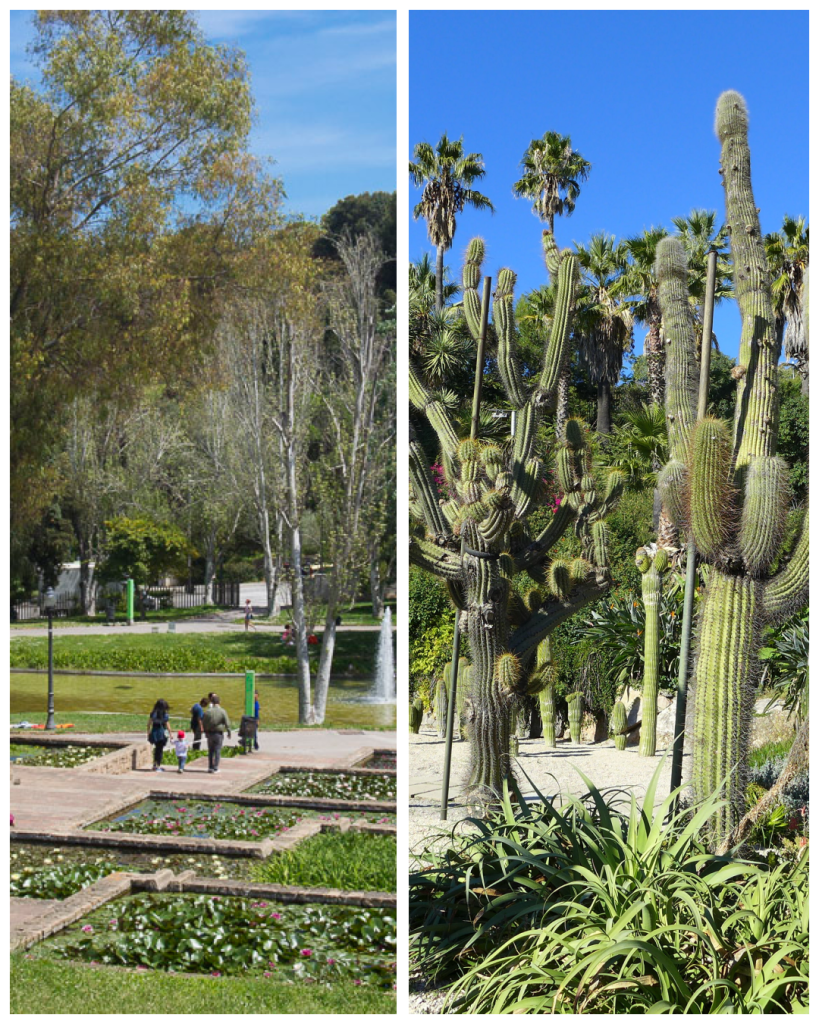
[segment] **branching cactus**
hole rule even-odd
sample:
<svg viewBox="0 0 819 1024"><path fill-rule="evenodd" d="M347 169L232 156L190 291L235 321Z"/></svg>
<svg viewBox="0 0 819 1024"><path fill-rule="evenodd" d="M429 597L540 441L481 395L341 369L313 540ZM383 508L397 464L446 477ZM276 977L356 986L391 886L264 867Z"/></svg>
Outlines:
<svg viewBox="0 0 819 1024"><path fill-rule="evenodd" d="M636 562L641 575L642 595L645 612L644 653L644 669L641 700L642 722L640 737L640 752L642 756L653 757L656 751L657 702L659 683L660 647L660 607L662 595L663 575L669 564L668 552L661 548L654 552L642 547L637 554Z"/></svg>
<svg viewBox="0 0 819 1024"><path fill-rule="evenodd" d="M692 780L696 799L722 792L728 807L709 824L714 848L743 814L752 701L759 670L758 655L763 627L781 622L808 599L808 514L789 561L772 572L783 538L789 501L787 465L776 455L778 424L777 366L779 357L765 252L751 186L746 105L738 92L726 92L719 98L716 114L716 132L722 144L721 166L726 196L726 220L730 230L735 289L742 322L733 431L711 416L696 423L696 339L687 296L685 255L677 239L663 239L657 248L659 291L669 356L667 363L667 413L671 458L662 475L662 489L677 524L692 535L700 555L711 567L706 594L698 614Z"/></svg>
<svg viewBox="0 0 819 1024"><path fill-rule="evenodd" d="M443 677L438 680L436 687L435 708L437 729L439 738L443 739L446 735L448 700L448 691L446 679Z"/></svg>
<svg viewBox="0 0 819 1024"><path fill-rule="evenodd" d="M627 714L625 706L621 701L617 701L613 706L610 725L613 736L616 749L621 751L625 749L627 741Z"/></svg>
<svg viewBox="0 0 819 1024"><path fill-rule="evenodd" d="M578 279L577 258L571 251L558 251L549 233L544 234L544 251L548 269L557 284L554 319L540 370L524 375L517 359L513 292L516 276L508 269L499 271L493 307L493 327L497 342L497 366L509 406L516 412L515 434L505 445L459 438L439 396L425 387L411 366L409 373L409 398L417 411L425 415L436 434L450 500L440 502L425 453L416 439L410 442L411 509L423 529L411 540L411 561L448 581L451 599L465 615L471 655L470 714L471 762L466 794L474 807L495 803L509 769L510 714L519 696L527 693L531 666L538 644L560 624L606 591L609 582L604 518L622 489L622 479L611 475L604 482L593 473L586 427L578 420L567 423L566 438L552 453L564 498L541 533L533 537L526 526L530 515L547 501L543 467L547 453L539 449L538 428L545 414L554 410L558 378L569 356L570 328ZM479 286L485 244L478 238L469 243L463 277L463 307L470 330L477 337L480 326ZM550 558L550 551L571 525L582 542L582 556L570 562ZM526 570L535 585L524 600L509 586L513 577Z"/></svg>
<svg viewBox="0 0 819 1024"><path fill-rule="evenodd" d="M581 739L581 729L584 706L583 694L580 690L567 695L569 724L571 741L574 743L580 743Z"/></svg>

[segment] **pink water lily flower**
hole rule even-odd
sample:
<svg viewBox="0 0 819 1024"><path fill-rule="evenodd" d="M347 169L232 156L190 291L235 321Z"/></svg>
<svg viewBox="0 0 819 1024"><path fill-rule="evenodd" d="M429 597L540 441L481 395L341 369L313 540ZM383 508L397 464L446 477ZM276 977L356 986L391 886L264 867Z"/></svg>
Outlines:
<svg viewBox="0 0 819 1024"><path fill-rule="evenodd" d="M85 933L91 933L94 931L93 926L89 925L91 924L87 924L83 926L82 927L82 931Z"/></svg>
<svg viewBox="0 0 819 1024"><path fill-rule="evenodd" d="M308 957L312 955L312 950L310 949L302 949L300 952L302 956Z"/></svg>

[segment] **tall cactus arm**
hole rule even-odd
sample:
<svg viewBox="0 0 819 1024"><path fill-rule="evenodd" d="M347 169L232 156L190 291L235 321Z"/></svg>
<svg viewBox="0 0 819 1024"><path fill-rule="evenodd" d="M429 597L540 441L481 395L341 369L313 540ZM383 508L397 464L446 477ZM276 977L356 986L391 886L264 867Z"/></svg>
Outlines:
<svg viewBox="0 0 819 1024"><path fill-rule="evenodd" d="M555 628L585 606L603 595L607 590L609 585L608 581L601 581L595 578L574 588L565 600L561 599L549 600L521 626L512 634L508 649L519 657L524 658L545 638L551 634Z"/></svg>
<svg viewBox="0 0 819 1024"><path fill-rule="evenodd" d="M479 236L471 240L468 244L462 277L463 289L463 308L468 327L475 341L479 340L481 323L481 308L482 304L477 290L481 275L481 268L485 255L485 243Z"/></svg>
<svg viewBox="0 0 819 1024"><path fill-rule="evenodd" d="M496 331L498 344L497 363L501 378L512 408L520 411L527 404L529 397L515 352L516 342L516 329L514 311L514 287L516 276L510 269L500 269L493 307L493 323Z"/></svg>
<svg viewBox="0 0 819 1024"><path fill-rule="evenodd" d="M567 252L562 255L557 273L558 286L550 338L544 354L544 361L538 385L537 399L542 406L550 408L555 404L557 388L561 372L568 358L571 332L571 326L575 305L575 297L579 274L579 265L575 254ZM547 266L550 261L547 254ZM546 246L544 239L544 251Z"/></svg>
<svg viewBox="0 0 819 1024"><path fill-rule="evenodd" d="M800 534L790 560L765 586L763 592L763 615L769 624L779 624L805 604L808 599L809 587L809 514L806 510Z"/></svg>
<svg viewBox="0 0 819 1024"><path fill-rule="evenodd" d="M410 562L431 573L444 579L455 582L460 581L462 577L462 573L459 556L430 542L412 539L410 543Z"/></svg>
<svg viewBox="0 0 819 1024"><path fill-rule="evenodd" d="M451 536L449 525L439 503L436 486L422 448L417 441L411 441L409 447L409 468L416 501L422 513L425 526L430 536L440 544Z"/></svg>
<svg viewBox="0 0 819 1024"><path fill-rule="evenodd" d="M564 500L542 532L522 551L516 557L516 571L522 571L542 563L548 556L550 549L558 542L574 519L576 515L575 510Z"/></svg>
<svg viewBox="0 0 819 1024"><path fill-rule="evenodd" d="M751 456L775 456L778 430L777 367L779 351L771 302L768 265L751 183L750 154L748 143L748 111L743 97L735 91L726 91L717 102L715 125L716 133L722 145L721 170L725 192L727 224L731 237L731 247L734 270L734 288L742 319L739 356L739 366L745 370L738 383L734 430L734 448L739 479Z"/></svg>
<svg viewBox="0 0 819 1024"><path fill-rule="evenodd" d="M415 408L424 413L437 434L442 451L450 460L455 457L459 443L457 435L442 402L429 392L423 385L414 368L410 365L408 370L409 392L410 401Z"/></svg>
<svg viewBox="0 0 819 1024"><path fill-rule="evenodd" d="M696 419L698 383L698 368L696 358L696 343L693 319L688 296L687 279L688 272L686 255L681 242L674 237L665 237L658 242L656 253L656 272L659 282L658 297L662 313L667 352L666 359L666 414L671 462L685 463L689 433Z"/></svg>

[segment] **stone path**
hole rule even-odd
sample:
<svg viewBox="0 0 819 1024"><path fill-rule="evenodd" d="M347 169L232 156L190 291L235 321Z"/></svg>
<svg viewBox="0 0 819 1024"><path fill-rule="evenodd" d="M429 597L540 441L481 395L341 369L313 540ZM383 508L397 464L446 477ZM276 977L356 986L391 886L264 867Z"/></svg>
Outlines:
<svg viewBox="0 0 819 1024"><path fill-rule="evenodd" d="M206 757L196 760L181 774L169 768L162 772L153 772L150 768L133 770L117 775L101 775L77 770L26 766L12 768L11 809L17 830L66 832L97 820L128 804L142 799L150 792L237 794L273 772L281 765L309 765L317 768L350 767L372 749L395 749L395 732L383 732L318 730L309 732L299 731L260 733L261 750L249 755L222 759L218 775L208 774ZM144 733L116 734L119 740L144 741ZM87 738L111 740L112 736L79 734L71 740L81 743Z"/></svg>
<svg viewBox="0 0 819 1024"><path fill-rule="evenodd" d="M156 622L136 620L131 627L122 622L111 626L100 623L88 624L54 625L56 636L81 635L105 635L118 634L129 635L159 633L165 635L168 631L168 621ZM201 619L182 619L174 623L174 632L178 634L189 633L244 632L244 623L234 621L239 613L238 611L229 618L216 617ZM48 635L48 626L38 626L26 627L21 626L10 629L10 638L31 637L43 637ZM380 632L380 625L342 625L336 628L338 632ZM257 622L253 623L257 632L264 633L281 634L283 626ZM323 628L317 627L316 634L323 633Z"/></svg>
<svg viewBox="0 0 819 1024"><path fill-rule="evenodd" d="M642 758L634 746L618 752L612 740L594 744L573 744L567 740L558 740L557 748L547 751L542 740L519 740L520 753L517 762L517 776L523 793L534 795L534 787L545 796L562 792L580 796L588 790L577 768L601 789L615 787L632 790L639 796L643 795L665 752L660 750L654 758ZM440 821L440 804L443 774L444 744L431 724L425 723L418 735L410 734L409 766L409 845L412 850L457 824L470 813L462 794L463 782L468 769L469 745L466 741L453 743L447 822ZM670 755L663 764L657 794L658 803L669 794L671 763ZM691 754L685 754L684 779Z"/></svg>

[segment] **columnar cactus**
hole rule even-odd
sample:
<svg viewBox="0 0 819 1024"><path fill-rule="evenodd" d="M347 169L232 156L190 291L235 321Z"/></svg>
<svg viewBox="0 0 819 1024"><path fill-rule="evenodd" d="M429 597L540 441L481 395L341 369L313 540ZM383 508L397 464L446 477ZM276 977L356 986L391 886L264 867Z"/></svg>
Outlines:
<svg viewBox="0 0 819 1024"><path fill-rule="evenodd" d="M584 707L583 694L580 690L567 695L570 735L572 743L579 743L581 740L581 729Z"/></svg>
<svg viewBox="0 0 819 1024"><path fill-rule="evenodd" d="M531 693L537 692L539 700L544 742L547 749L556 747L555 724L555 686L558 674L556 666L552 658L550 642L547 637L538 645L534 670L530 679L529 688Z"/></svg>
<svg viewBox="0 0 819 1024"><path fill-rule="evenodd" d="M578 421L568 421L565 441L555 445L558 480L566 496L541 533L533 537L527 532L527 518L547 500L538 427L545 413L554 409L558 379L569 354L570 329L578 279L577 258L571 251L558 251L549 233L544 234L544 250L548 267L557 286L553 324L540 371L524 378L515 355L514 275L509 269L498 272L492 321L497 341L497 366L508 403L517 415L514 436L506 445L459 439L440 397L425 387L411 366L409 373L409 397L416 410L424 414L437 434L444 474L453 499L440 503L429 469L429 460L415 438L410 442L411 507L424 532L411 540L411 561L448 581L452 600L466 615L472 664L470 694L471 767L466 791L473 806L495 802L509 772L510 713L519 696L528 692L529 671L538 643L563 621L605 592L609 581L603 520L622 487L622 479L607 476L605 484L596 478L591 465L586 428ZM485 244L478 238L469 244L463 278L463 307L468 327L477 338L480 325L479 285ZM570 562L549 559L549 552L571 525L582 542L583 557ZM526 571L536 585L524 601L509 586L513 575Z"/></svg>
<svg viewBox="0 0 819 1024"><path fill-rule="evenodd" d="M621 701L617 701L614 705L612 711L610 725L611 731L613 735L616 749L621 751L625 749L627 741L627 714L625 706Z"/></svg>
<svg viewBox="0 0 819 1024"><path fill-rule="evenodd" d="M671 459L663 471L661 487L677 524L693 536L701 556L711 565L707 590L699 613L693 745L693 788L697 799L722 792L728 805L709 825L715 849L743 813L751 710L762 630L766 625L779 623L805 603L808 593L808 513L789 562L770 573L781 546L789 498L785 463L776 456L778 416L777 367L779 356L764 247L751 185L746 106L738 92L725 92L717 102L716 131L722 145L721 167L726 195L727 224L730 231L736 295L742 319L735 416L732 436L721 422L709 417L695 423L696 339L685 285L686 265L681 243L671 238L661 240L657 255L660 298L668 347L667 410Z"/></svg>
<svg viewBox="0 0 819 1024"><path fill-rule="evenodd" d="M416 698L409 706L409 720L410 732L417 734L419 733L423 718L423 710L424 706L421 698Z"/></svg>
<svg viewBox="0 0 819 1024"><path fill-rule="evenodd" d="M660 607L663 583L663 575L669 564L668 553L660 547L654 554L643 548L638 551L636 561L642 576L642 594L645 612L644 651L644 669L641 700L642 720L640 739L640 752L642 756L653 757L656 751L657 702L659 682L660 646Z"/></svg>

